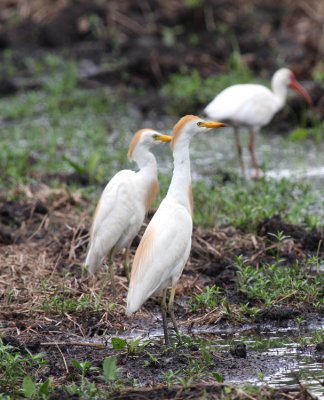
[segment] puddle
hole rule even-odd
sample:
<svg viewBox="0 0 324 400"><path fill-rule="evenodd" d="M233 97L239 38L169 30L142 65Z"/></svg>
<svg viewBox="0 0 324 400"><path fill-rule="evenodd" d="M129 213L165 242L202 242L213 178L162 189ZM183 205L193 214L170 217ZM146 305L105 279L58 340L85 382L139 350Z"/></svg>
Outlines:
<svg viewBox="0 0 324 400"><path fill-rule="evenodd" d="M249 383L257 385L266 384L273 387L283 386L293 388L300 383L304 384L311 393L319 399L324 399L323 383L324 377L324 355L316 352L314 344L324 342L324 319L313 319L302 325L292 321L276 325L270 323L256 324L246 324L239 328L232 325L226 326L214 326L194 328L191 333L196 339L201 338L205 343L205 347L211 354L215 354L218 361L214 364L215 370L223 376L227 383ZM164 335L161 329L152 329L146 336L142 330L123 337L129 341L140 336L145 339L149 339L153 342ZM248 352L246 358L238 358L231 356L230 351L235 344L244 343Z"/></svg>
<svg viewBox="0 0 324 400"><path fill-rule="evenodd" d="M305 385L312 394L320 399L324 399L323 381L324 379L324 359L316 356L314 346L304 346L299 343L301 343L314 340L311 335L304 334L298 341L292 341L287 333L278 333L263 334L262 336L252 335L236 337L224 336L219 339L213 340L209 337L212 343L211 348L215 348L218 351L229 351L232 346L238 343L244 343L247 348L247 358L252 357L251 352L256 351L260 356L262 363L260 366L260 372L254 376L244 374L236 376L230 372L224 372L225 381L233 383L250 383L258 385L267 384L274 387L287 386L294 387L301 383ZM267 363L275 365L275 369L267 367ZM257 347L265 346L268 349L262 350ZM322 338L324 332L322 330ZM231 344L227 343L231 340Z"/></svg>
<svg viewBox="0 0 324 400"><path fill-rule="evenodd" d="M265 177L268 177L276 179L286 179L290 178L294 179L313 178L324 178L324 166L320 166L318 167L310 168L305 170L301 169L299 170L295 170L285 169L277 171L269 171L265 173Z"/></svg>
<svg viewBox="0 0 324 400"><path fill-rule="evenodd" d="M279 179L286 178L294 178L298 179L305 178L324 179L324 142L318 148L312 140L307 140L300 142L291 141L284 137L266 131L263 133L258 133L256 141L256 156L261 166L264 166L267 176ZM199 176L209 176L216 168L229 169L239 172L239 168L232 129L222 129L224 130L200 136L196 138L192 143L192 160L195 173ZM247 168L251 168L251 162L247 147L248 136L244 131L240 134L243 150L243 157Z"/></svg>
<svg viewBox="0 0 324 400"><path fill-rule="evenodd" d="M266 352L270 357L273 355L282 355L287 360L286 365L279 367L277 373L270 377L264 377L264 381L271 386L277 387L282 386L294 386L300 383L307 385L308 390L315 396L324 399L324 393L323 384L324 374L323 370L324 366L323 361L316 361L317 359L312 350L301 350L299 343L290 343L283 347L275 347ZM257 381L256 384L261 383Z"/></svg>
<svg viewBox="0 0 324 400"><path fill-rule="evenodd" d="M288 329L280 329L275 332L262 332L262 335L249 333L230 335L222 333L220 338L214 338L208 334L208 339L211 343L210 348L219 351L229 351L236 343L245 343L247 350L247 358L252 357L254 352L257 352L263 360L264 371L262 365L259 373L254 376L239 375L239 376L224 374L226 382L239 383L247 382L259 385L266 384L276 387L283 386L289 386L293 387L301 383L306 385L313 395L319 398L324 398L323 382L324 378L324 360L323 355L317 355L313 345L308 344L316 342L311 333L315 333L313 326L311 331L307 330L299 331L295 327L294 330ZM316 331L316 338L324 339L324 327L322 323L322 329ZM275 369L267 368L267 362L275 365Z"/></svg>
<svg viewBox="0 0 324 400"><path fill-rule="evenodd" d="M280 179L286 178L299 179L311 179L315 181L324 180L324 142L319 147L311 140L293 141L284 136L275 134L266 128L257 135L255 147L257 160L265 170L266 177ZM192 174L194 179L205 179L214 174L215 170L228 170L240 173L233 132L232 128L225 128L196 136L191 145ZM159 121L154 116L143 118L131 109L134 118L128 123L129 134L139 126L152 126L165 133L172 134L171 128L178 119L166 116L159 116ZM248 150L248 133L243 129L240 133L244 161L248 172L252 175L250 156ZM159 169L167 173L170 169L170 152L163 152L162 157L159 157Z"/></svg>

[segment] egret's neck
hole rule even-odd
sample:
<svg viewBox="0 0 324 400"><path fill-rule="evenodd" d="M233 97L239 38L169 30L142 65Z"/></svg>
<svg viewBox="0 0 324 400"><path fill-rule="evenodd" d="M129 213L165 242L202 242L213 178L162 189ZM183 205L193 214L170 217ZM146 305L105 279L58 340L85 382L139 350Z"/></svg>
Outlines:
<svg viewBox="0 0 324 400"><path fill-rule="evenodd" d="M275 80L273 81L272 82L272 90L278 102L278 110L282 108L286 103L288 91L288 87L280 82L276 82Z"/></svg>
<svg viewBox="0 0 324 400"><path fill-rule="evenodd" d="M151 176L153 178L157 176L157 164L155 156L151 152L147 151L140 151L142 152L137 152L135 153L133 158L135 162L136 162L138 166L140 171L139 170L140 175L145 175L148 181Z"/></svg>
<svg viewBox="0 0 324 400"><path fill-rule="evenodd" d="M189 148L189 139L184 143L178 143L174 149L173 153L174 161L174 165L173 174L170 186L168 192L168 196L172 196L178 202L186 207L191 214L192 210L191 183L190 157Z"/></svg>

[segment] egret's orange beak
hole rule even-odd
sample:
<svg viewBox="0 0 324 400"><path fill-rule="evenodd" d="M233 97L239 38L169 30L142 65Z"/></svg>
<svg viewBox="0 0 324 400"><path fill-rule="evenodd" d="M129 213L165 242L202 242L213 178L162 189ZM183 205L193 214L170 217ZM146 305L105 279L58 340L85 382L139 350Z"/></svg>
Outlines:
<svg viewBox="0 0 324 400"><path fill-rule="evenodd" d="M211 121L205 121L203 122L201 121L197 123L198 126L208 128L213 128L218 129L216 128L226 127L227 125L223 123L219 122Z"/></svg>
<svg viewBox="0 0 324 400"><path fill-rule="evenodd" d="M295 78L292 78L290 84L289 83L289 88L293 89L297 92L303 97L310 107L312 106L312 102L311 98L308 93L298 82Z"/></svg>
<svg viewBox="0 0 324 400"><path fill-rule="evenodd" d="M160 134L156 134L155 136L154 134L154 139L158 141L165 142L171 142L172 138L172 136Z"/></svg>

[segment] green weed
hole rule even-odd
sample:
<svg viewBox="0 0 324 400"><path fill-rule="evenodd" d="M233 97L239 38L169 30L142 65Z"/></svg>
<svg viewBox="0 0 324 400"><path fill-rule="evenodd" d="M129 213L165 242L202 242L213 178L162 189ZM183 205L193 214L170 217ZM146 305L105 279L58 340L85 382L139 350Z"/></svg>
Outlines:
<svg viewBox="0 0 324 400"><path fill-rule="evenodd" d="M113 303L109 303L101 298L100 295L83 294L80 298L74 297L73 293L66 289L62 291L59 289L54 291L54 293L49 294L40 306L40 310L47 312L51 312L63 314L73 312L96 311L108 310L111 311L115 308Z"/></svg>
<svg viewBox="0 0 324 400"><path fill-rule="evenodd" d="M50 396L51 392L53 389L52 379L48 378L47 380L40 384L37 384L31 376L27 376L23 379L22 390L23 393L26 398L42 399L47 398Z"/></svg>
<svg viewBox="0 0 324 400"><path fill-rule="evenodd" d="M229 224L250 231L255 231L259 222L274 215L279 214L286 220L296 224L308 223L312 223L311 227L320 224L321 219L321 215L315 216L313 207L317 200L310 188L306 183L298 182L291 182L287 180L276 181L272 180L244 181L244 185L241 179L234 180L223 185L219 184L216 177L213 183L208 183L200 181L193 184L194 207L195 211L194 216L194 223L199 226L214 226L215 224ZM310 215L314 216L310 221L309 217Z"/></svg>
<svg viewBox="0 0 324 400"><path fill-rule="evenodd" d="M200 293L194 295L191 299L189 303L189 306L192 312L194 312L198 310L202 310L213 309L218 305L219 305L221 300L220 293L220 288L215 286L209 287L209 286L204 288L204 290Z"/></svg>
<svg viewBox="0 0 324 400"><path fill-rule="evenodd" d="M245 265L241 264L237 265L238 271L238 285L240 290L248 295L249 298L267 306L288 301L315 303L322 300L323 277L320 275L315 276L310 274L298 264L289 267L276 264L268 265L261 265L258 269L249 265Z"/></svg>
<svg viewBox="0 0 324 400"><path fill-rule="evenodd" d="M93 183L105 183L113 174L113 169L125 165L127 156L125 149L129 143L125 138L129 131L129 121L124 117L125 122L121 123L119 116L125 114L125 108L122 104L117 102L113 103L111 93L103 87L95 90L77 88L77 70L75 62L62 60L58 56L49 55L41 62L40 73L50 73L51 79L47 79L41 89L22 92L0 99L1 117L3 122L0 126L2 145L0 151L0 167L5 173L0 176L0 187L9 187L18 183L26 183L33 179L54 175L63 175L74 171L78 172L76 166L79 165ZM111 134L116 132L117 128L119 133L115 144L111 138ZM36 68L31 62L24 68L32 70ZM110 119L106 118L108 114L113 115ZM114 126L114 121L118 121L118 125ZM111 152L111 146L116 147Z"/></svg>
<svg viewBox="0 0 324 400"><path fill-rule="evenodd" d="M26 397L30 397L35 393L46 394L49 390L50 382L39 382L36 384L34 380L43 370L46 367L47 363L42 353L36 354L32 354L27 350L23 353L19 352L13 347L9 345L4 345L0 337L0 392L4 394L16 396L20 392L25 393Z"/></svg>
<svg viewBox="0 0 324 400"><path fill-rule="evenodd" d="M106 382L106 383L110 383L116 379L118 375L117 361L116 357L108 357L110 358L106 358L103 363L103 375Z"/></svg>
<svg viewBox="0 0 324 400"><path fill-rule="evenodd" d="M161 88L161 94L169 99L167 110L171 115L182 114L196 113L197 108L201 108L201 106L206 105L221 91L232 84L250 82L252 79L252 75L245 65L241 58L239 51L234 50L228 62L228 70L223 74L216 76L212 76L204 79L197 70L184 67L181 71L170 76L168 82Z"/></svg>

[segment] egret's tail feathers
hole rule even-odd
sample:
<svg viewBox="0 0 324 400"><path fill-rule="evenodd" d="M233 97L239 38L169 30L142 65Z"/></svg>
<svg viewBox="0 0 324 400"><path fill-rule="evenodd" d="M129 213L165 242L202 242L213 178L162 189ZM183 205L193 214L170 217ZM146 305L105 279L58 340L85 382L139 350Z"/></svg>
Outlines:
<svg viewBox="0 0 324 400"><path fill-rule="evenodd" d="M140 308L143 303L142 299L136 299L132 294L133 290L129 289L127 300L126 315L129 316L130 316L134 313Z"/></svg>
<svg viewBox="0 0 324 400"><path fill-rule="evenodd" d="M129 304L127 304L126 313L127 316L129 317L139 309L139 307L137 308L133 307L133 305Z"/></svg>
<svg viewBox="0 0 324 400"><path fill-rule="evenodd" d="M102 255L95 251L94 250L92 246L90 246L85 262L85 265L88 269L90 277L91 276L93 276L96 272L100 265L103 259Z"/></svg>
<svg viewBox="0 0 324 400"><path fill-rule="evenodd" d="M126 311L126 316L129 317L134 313L127 308Z"/></svg>

